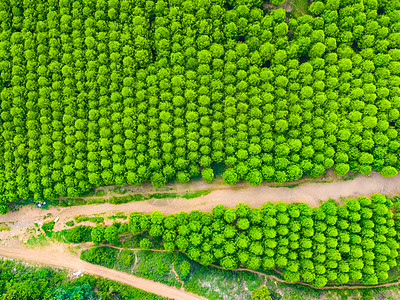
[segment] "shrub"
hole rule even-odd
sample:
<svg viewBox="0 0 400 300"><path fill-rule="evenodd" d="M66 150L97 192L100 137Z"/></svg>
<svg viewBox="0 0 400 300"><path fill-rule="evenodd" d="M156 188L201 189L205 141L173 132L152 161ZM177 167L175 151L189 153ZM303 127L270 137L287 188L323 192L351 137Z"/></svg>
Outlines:
<svg viewBox="0 0 400 300"><path fill-rule="evenodd" d="M77 243L90 242L91 240L91 235L92 227L88 226L84 226L80 225L75 227L71 229L66 229L62 230L62 234L66 239L69 242L73 243Z"/></svg>
<svg viewBox="0 0 400 300"><path fill-rule="evenodd" d="M118 238L118 228L116 226L112 225L112 226L107 227L104 232L104 236L106 240L110 243L114 243Z"/></svg>
<svg viewBox="0 0 400 300"><path fill-rule="evenodd" d="M201 173L203 178L206 183L210 183L214 178L214 173L212 169L210 168L207 168L203 169Z"/></svg>
<svg viewBox="0 0 400 300"><path fill-rule="evenodd" d="M74 226L74 221L70 220L71 221L67 221L65 224L68 226L72 226L70 227Z"/></svg>
<svg viewBox="0 0 400 300"><path fill-rule="evenodd" d="M384 177L392 177L397 175L398 174L397 170L393 167L389 166L384 167L381 171L380 174L380 175Z"/></svg>
<svg viewBox="0 0 400 300"><path fill-rule="evenodd" d="M105 239L105 235L104 234L105 230L104 227L100 226L97 226L93 228L91 232L91 239L94 244L97 245L101 244L101 242Z"/></svg>
<svg viewBox="0 0 400 300"><path fill-rule="evenodd" d="M98 247L94 248L91 248L87 250L82 251L81 254L81 259L87 261L91 263L100 265L109 268L113 268L114 265L116 261L116 257L119 251L119 250L113 248L107 247Z"/></svg>
<svg viewBox="0 0 400 300"><path fill-rule="evenodd" d="M53 229L55 225L55 221L49 221L51 222L47 222L42 225L42 227L43 231L48 232L53 231Z"/></svg>

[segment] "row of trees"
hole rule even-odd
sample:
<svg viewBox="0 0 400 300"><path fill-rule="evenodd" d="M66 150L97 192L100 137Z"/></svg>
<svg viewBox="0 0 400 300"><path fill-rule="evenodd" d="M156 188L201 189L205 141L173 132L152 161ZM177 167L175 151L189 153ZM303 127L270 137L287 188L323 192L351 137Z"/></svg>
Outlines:
<svg viewBox="0 0 400 300"><path fill-rule="evenodd" d="M119 234L122 234L128 231L127 224L121 224L115 221L112 226L107 226L97 225L96 227L79 225L74 227L70 229L65 229L61 231L62 236L64 236L67 241L73 243L82 243L92 241L96 246L106 241L109 243L114 243L117 241Z"/></svg>
<svg viewBox="0 0 400 300"><path fill-rule="evenodd" d="M173 215L164 215L160 212L156 211L151 214L132 213L129 218L129 230L134 234L147 230L151 237L162 237L165 250L171 251L179 250L187 253L188 257L205 265L216 263L227 269L243 267L255 270L281 270L285 280L292 282L302 281L318 287L324 286L329 282L342 285L351 282L373 285L388 279L388 271L397 265L399 244L398 239L399 218L394 218L392 201L382 195L374 194L370 198L364 197L346 200L345 205L338 205L332 200L324 202L321 206L313 208L304 203L267 203L260 208L251 209L245 204L240 204L234 208L226 208L221 205L214 207L211 213L204 213L196 210L189 213L183 212Z"/></svg>
<svg viewBox="0 0 400 300"><path fill-rule="evenodd" d="M0 98L2 111L0 115L0 202L4 204L19 198L49 199L61 196L75 197L89 190L92 186L138 184L148 180L157 187L175 179L184 183L201 173L207 182L213 179L212 163L222 163L228 167L224 174L225 183L232 184L244 179L254 186L266 181L284 182L299 179L305 174L316 178L332 167L338 175L344 175L350 171L368 174L374 169L386 176L394 176L399 168L398 151L400 144L398 133L400 101L400 28L399 5L394 1L314 1L310 7L311 15L288 19L283 8L266 14L256 1L230 3L231 10L223 1L143 1L112 0L108 1L52 1L41 3L1 1L0 6L1 23L0 42Z"/></svg>

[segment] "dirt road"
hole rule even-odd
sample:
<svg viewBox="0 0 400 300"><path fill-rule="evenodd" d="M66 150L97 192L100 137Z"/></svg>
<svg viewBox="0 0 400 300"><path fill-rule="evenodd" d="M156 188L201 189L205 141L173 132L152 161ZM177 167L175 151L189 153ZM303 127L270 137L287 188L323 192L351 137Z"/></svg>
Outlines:
<svg viewBox="0 0 400 300"><path fill-rule="evenodd" d="M228 207L232 207L243 201L253 207L259 207L266 202L270 201L275 202L279 201L292 202L305 202L312 206L318 206L321 201L343 197L356 197L364 195L368 196L374 193L379 193L390 195L400 192L400 174L394 177L389 178L385 178L379 175L379 173L374 172L369 175L358 175L354 179L345 181L341 180L335 180L327 182L317 178L315 182L309 182L302 180L291 183L292 187L287 187L269 183L263 183L262 185L254 187L242 182L232 186L221 183L222 182L207 184L203 181L195 181L183 184L171 184L161 188L157 189L148 184L143 185L139 187L128 187L131 192L121 195L109 195L102 197L92 197L95 198L109 198L115 196L121 196L138 193L145 194L150 194L156 192L173 192L182 194L188 191L213 190L209 194L190 200L180 198L170 199L155 199L143 202L123 204L116 206L105 204L97 205L99 211L104 207L108 210L109 207L128 208L143 212L157 209L165 213L174 213L182 210L189 211L196 209L206 211L210 211L216 204L222 204ZM332 178L337 178L330 172L326 175ZM78 207L81 211L82 206Z"/></svg>
<svg viewBox="0 0 400 300"><path fill-rule="evenodd" d="M53 266L75 270L80 270L86 273L102 277L125 284L141 289L148 292L156 294L161 296L175 299L196 300L205 298L178 289L173 287L146 279L138 277L122 272L96 265L91 264L81 260L77 257L71 254L65 253L59 253L43 249L37 250L26 249L17 247L17 248L0 247L0 256L18 259L46 265Z"/></svg>
<svg viewBox="0 0 400 300"><path fill-rule="evenodd" d="M279 201L292 202L305 202L312 206L318 206L321 200L336 199L343 197L355 197L363 195L368 196L373 193L381 193L389 195L400 192L400 175L390 178L383 178L377 173L373 173L369 176L359 176L352 180L345 181L305 183L294 188L282 187L273 187L266 185L254 187L243 184L239 186L223 186L207 195L190 200L181 198L169 199L155 199L142 202L135 202L117 205L107 204L66 207L52 207L46 210L31 206L24 206L20 210L0 216L0 222L5 222L11 227L11 231L0 232L1 239L11 236L19 235L36 221L41 222L46 214L51 213L54 218L59 216L59 221L54 230L59 230L63 228L66 221L78 215L104 214L109 215L120 211L127 213L134 211L150 213L156 209L166 214L175 213L181 211L190 211L196 209L203 211L209 211L218 204L222 204L228 207L232 207L241 202L246 203L253 207L259 207L268 201L275 202ZM208 186L197 182L194 186L185 185L186 190L194 190L203 189ZM185 188L178 185L173 191L184 192Z"/></svg>
<svg viewBox="0 0 400 300"><path fill-rule="evenodd" d="M207 299L200 296L189 293L183 290L156 282L131 275L126 273L96 265L80 260L77 255L74 255L69 252L65 251L65 246L55 244L50 247L43 248L39 250L26 249L21 246L14 246L13 248L0 246L0 256L8 257L45 265L66 268L72 270L81 270L82 272L102 277L125 284L165 297L176 299L183 299L187 300L198 299ZM359 285L350 286L346 285L340 286L327 286L318 288L303 282L294 283L286 281L273 275L269 275L249 269L239 268L230 271L245 271L253 273L265 278L292 285L304 285L318 290L347 289L369 289L381 287L387 287L399 285L399 281L372 286ZM120 250L126 250L137 251L142 249L130 248L123 248L107 245L100 246L106 246ZM155 251L164 252L167 250L154 250L150 249L149 251ZM222 267L211 265L213 267L222 269Z"/></svg>
<svg viewBox="0 0 400 300"><path fill-rule="evenodd" d="M44 264L73 269L83 269L88 273L101 276L137 287L144 290L168 297L179 299L202 299L180 290L124 273L89 264L80 260L77 256L65 252L65 248L52 247L51 251L42 249L39 251L26 249L19 245L18 240L22 240L25 232L30 228L34 228L34 222L43 222L46 215L51 214L45 221L60 218L56 225L55 230L59 230L65 227L65 221L70 220L75 216L99 214L110 215L120 212L127 214L133 211L148 213L158 210L166 214L197 209L203 211L209 211L218 204L222 204L228 207L233 207L239 203L246 203L253 207L259 207L268 201L275 202L279 201L292 202L305 202L312 206L317 206L322 201L330 199L338 200L342 197L355 197L363 195L369 196L373 193L380 193L388 195L393 195L400 192L400 175L390 178L384 178L375 172L367 176L358 175L355 179L346 181L320 182L303 183L293 188L283 187L272 187L266 184L256 187L252 187L242 183L236 186L214 185L208 186L203 183L190 183L183 185L177 185L173 188L168 187L169 191L182 193L188 190L192 191L210 188L214 190L210 194L189 200L180 198L172 199L155 199L142 202L135 202L117 205L106 204L65 207L52 207L46 210L31 206L25 206L16 211L0 216L0 222L5 222L12 230L0 232L1 245L0 250L0 256L4 256L27 260ZM137 192L146 193L146 187L139 187ZM395 285L399 283L392 283L384 286ZM152 187L148 187L148 192Z"/></svg>
<svg viewBox="0 0 400 300"><path fill-rule="evenodd" d="M148 213L158 210L166 214L175 213L181 211L190 211L196 209L203 211L209 211L218 204L222 204L228 207L233 207L239 203L246 203L253 207L259 207L268 201L275 202L279 201L292 202L305 202L312 206L318 206L322 200L337 199L341 197L355 197L363 195L369 196L373 193L379 193L390 195L400 192L400 174L391 178L383 178L377 173L373 173L369 176L358 175L354 180L343 181L304 183L293 188L283 187L273 187L266 185L254 187L242 184L238 186L223 186L207 195L192 199L175 198L171 199L154 199L142 202L134 202L118 205L106 204L65 207L52 207L46 210L31 206L25 206L16 211L0 216L0 222L5 222L11 227L11 231L0 232L0 239L21 234L36 221L41 222L46 214L51 213L54 218L59 217L55 230L64 229L64 224L67 220L71 220L74 216L100 214L110 215L119 212L129 213L133 211ZM185 185L187 189L195 190L205 186L197 182L195 186ZM176 191L184 188L177 186Z"/></svg>

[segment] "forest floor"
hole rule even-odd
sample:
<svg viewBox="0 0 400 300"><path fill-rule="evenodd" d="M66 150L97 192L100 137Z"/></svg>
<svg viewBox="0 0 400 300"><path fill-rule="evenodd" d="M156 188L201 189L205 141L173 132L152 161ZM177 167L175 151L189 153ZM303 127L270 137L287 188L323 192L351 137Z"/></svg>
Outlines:
<svg viewBox="0 0 400 300"><path fill-rule="evenodd" d="M309 4L309 0L287 0L281 5L277 6L273 4L266 2L263 3L262 8L267 11L270 12L277 9L282 8L288 13L290 14L290 13L294 15L295 17L299 17L307 13Z"/></svg>
<svg viewBox="0 0 400 300"><path fill-rule="evenodd" d="M207 184L200 180L184 184L171 184L158 190L148 185L137 187L126 187L126 193L122 195L106 195L101 198L139 193L145 194L162 191L180 193L191 191L212 190L209 194L191 199L177 198L155 199L139 202L133 202L115 205L107 203L95 205L87 205L64 207L51 206L45 210L32 205L21 206L18 210L0 216L0 223L7 225L7 229L0 232L0 256L22 259L38 263L78 270L122 282L167 297L183 299L201 299L174 288L162 285L124 273L89 264L81 261L77 255L81 248L71 248L68 244L54 243L49 243L40 249L27 249L24 245L28 237L41 232L40 226L45 222L54 220L58 217L54 231L70 228L64 224L79 215L95 215L104 217L107 225L114 222L106 217L121 213L127 215L133 211L148 213L158 210L166 214L197 209L203 211L209 211L218 204L222 204L228 207L233 207L239 203L246 203L252 207L259 207L268 201L276 202L283 201L288 203L297 202L304 202L312 206L318 206L323 200L334 199L341 203L344 198L363 196L369 196L374 193L379 193L391 196L400 194L400 174L391 178L383 178L377 173L372 173L367 176L362 175L339 179L332 172L327 174L324 178L303 180L285 185L265 184L255 187L243 183L233 186L222 185L218 180L212 184ZM89 222L83 222L78 225L94 225ZM127 218L121 222L128 222Z"/></svg>

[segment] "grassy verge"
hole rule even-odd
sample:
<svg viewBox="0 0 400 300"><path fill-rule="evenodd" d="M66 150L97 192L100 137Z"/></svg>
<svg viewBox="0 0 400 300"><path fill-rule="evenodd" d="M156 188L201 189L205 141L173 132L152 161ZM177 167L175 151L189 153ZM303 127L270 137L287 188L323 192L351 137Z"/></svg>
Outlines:
<svg viewBox="0 0 400 300"><path fill-rule="evenodd" d="M92 248L88 250L84 251L81 252L81 259L89 262L95 264L103 266L109 268L114 268L114 266L117 260L117 256L119 252L119 250L113 248L107 247L95 247L97 248Z"/></svg>
<svg viewBox="0 0 400 300"><path fill-rule="evenodd" d="M74 219L76 223L79 223L87 221L92 222L97 224L102 223L104 223L104 217L91 217L83 215L78 215L80 216L75 216Z"/></svg>
<svg viewBox="0 0 400 300"><path fill-rule="evenodd" d="M123 212L118 212L115 215L109 216L106 218L112 220L122 219L124 220L128 218Z"/></svg>
<svg viewBox="0 0 400 300"><path fill-rule="evenodd" d="M32 248L37 247L43 247L49 245L48 235L42 233L38 235L33 235L28 238L25 242L25 245Z"/></svg>
<svg viewBox="0 0 400 300"><path fill-rule="evenodd" d="M257 288L261 285L263 280L257 275L246 271L240 272L235 272L227 270L223 270L211 267L206 267L196 262L192 261L185 255L181 253L175 253L175 269L180 279L184 281L184 287L186 291L200 295L209 299L251 299L251 291ZM190 263L190 270L186 276L182 269L182 265L185 261Z"/></svg>
<svg viewBox="0 0 400 300"><path fill-rule="evenodd" d="M5 231L9 231L11 230L10 226L9 226L4 222L0 222L0 232Z"/></svg>
<svg viewBox="0 0 400 300"><path fill-rule="evenodd" d="M163 199L178 198L191 199L203 196L211 193L211 190L202 190L198 191L189 191L184 194L172 193L154 193L147 195L140 194L136 194L121 196L113 196L107 199L103 198L71 198L59 200L53 200L51 204L53 206L57 206L66 207L83 205L92 204L101 204L105 203L116 204L122 204L132 202L144 201L152 199ZM106 195L106 193L104 190L100 190L94 195L97 197L102 197ZM102 191L104 193L98 193Z"/></svg>
<svg viewBox="0 0 400 300"><path fill-rule="evenodd" d="M141 277L153 280L154 281L163 283L172 286L176 285L176 279L174 274L172 270L172 266L174 259L174 254L165 252L155 252L143 250L143 251L136 251L137 260L137 264L132 269L131 274ZM122 258L118 259L122 261Z"/></svg>

